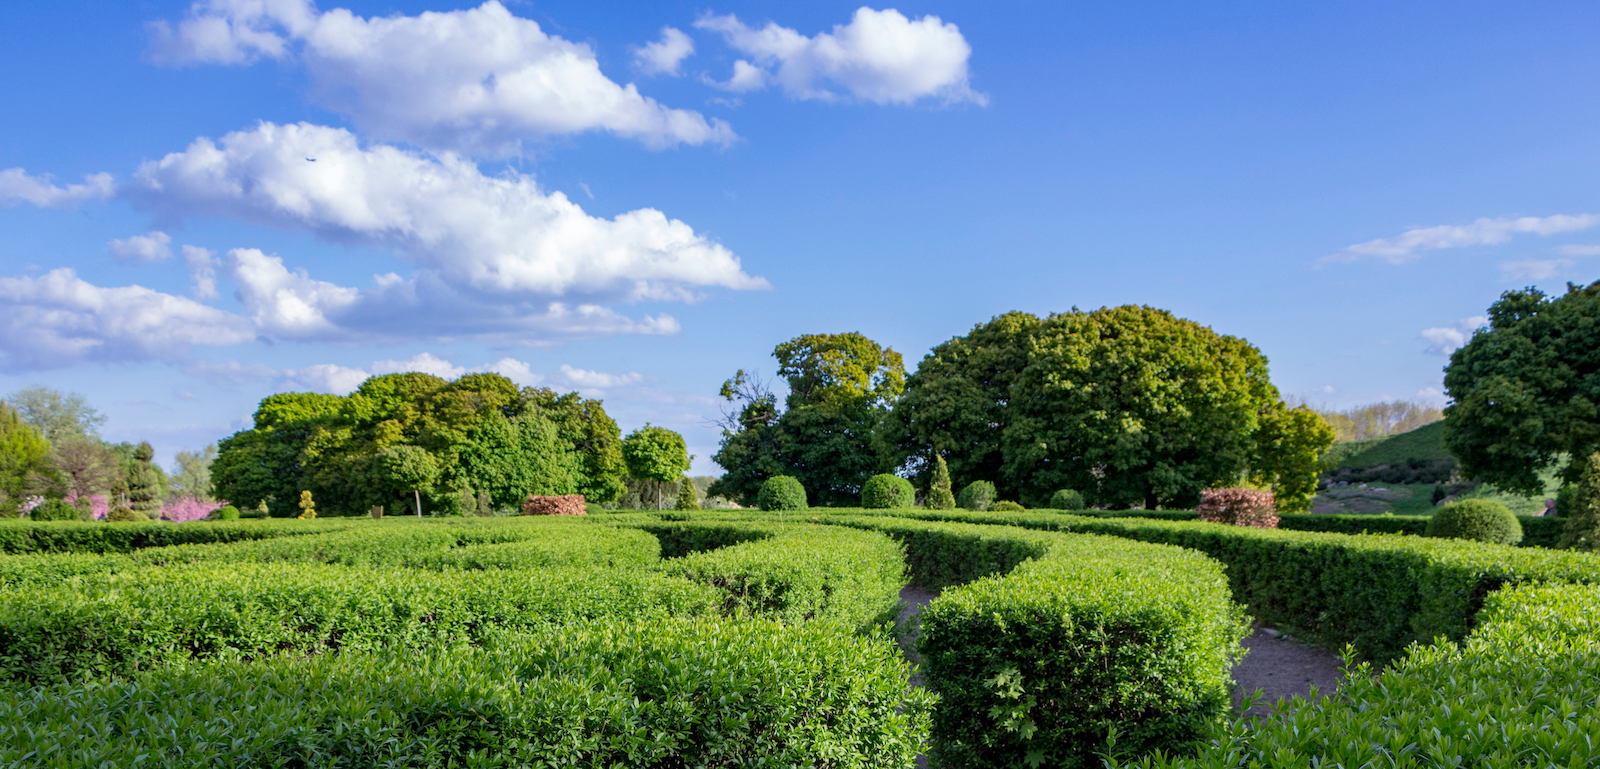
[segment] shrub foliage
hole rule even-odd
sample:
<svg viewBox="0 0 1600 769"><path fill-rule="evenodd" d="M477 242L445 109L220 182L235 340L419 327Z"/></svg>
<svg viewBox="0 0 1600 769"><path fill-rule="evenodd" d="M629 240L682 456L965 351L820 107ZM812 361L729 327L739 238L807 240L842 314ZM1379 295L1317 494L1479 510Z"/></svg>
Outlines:
<svg viewBox="0 0 1600 769"><path fill-rule="evenodd" d="M1490 500L1470 499L1442 505L1429 520L1426 536L1460 539L1503 545L1511 545L1522 541L1523 532L1517 519L1504 504Z"/></svg>
<svg viewBox="0 0 1600 769"><path fill-rule="evenodd" d="M807 509L806 491L798 479L791 476L776 476L766 480L761 486L757 501L761 511L786 511Z"/></svg>
<svg viewBox="0 0 1600 769"><path fill-rule="evenodd" d="M915 493L910 481L904 478L890 474L878 474L867 480L863 487L862 496L862 507L870 509L888 509L913 507Z"/></svg>

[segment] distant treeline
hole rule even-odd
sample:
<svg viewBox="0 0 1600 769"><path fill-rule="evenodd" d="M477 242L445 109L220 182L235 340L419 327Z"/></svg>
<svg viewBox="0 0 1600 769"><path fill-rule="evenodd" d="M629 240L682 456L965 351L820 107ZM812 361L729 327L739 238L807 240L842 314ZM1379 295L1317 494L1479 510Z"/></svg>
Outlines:
<svg viewBox="0 0 1600 769"><path fill-rule="evenodd" d="M1325 407L1312 407L1334 428L1339 443L1373 439L1408 432L1443 419L1443 409L1422 402L1395 400L1362 405L1343 410L1332 410Z"/></svg>

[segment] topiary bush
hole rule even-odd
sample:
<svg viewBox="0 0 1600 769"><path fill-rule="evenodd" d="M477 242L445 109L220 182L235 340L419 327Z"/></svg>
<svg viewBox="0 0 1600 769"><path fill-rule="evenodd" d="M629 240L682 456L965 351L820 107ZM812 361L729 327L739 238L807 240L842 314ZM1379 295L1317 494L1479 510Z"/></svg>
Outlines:
<svg viewBox="0 0 1600 769"><path fill-rule="evenodd" d="M913 506L915 493L909 480L890 474L880 474L872 477L864 484L862 494L862 507L870 509L886 509L909 508Z"/></svg>
<svg viewBox="0 0 1600 769"><path fill-rule="evenodd" d="M992 482L980 480L971 483L962 489L957 498L957 504L964 509L975 511L987 511L995 500L997 495L995 487Z"/></svg>
<svg viewBox="0 0 1600 769"><path fill-rule="evenodd" d="M1462 539L1494 544L1511 545L1521 541L1523 534L1520 523L1504 504L1492 500L1470 499L1442 505L1427 524L1426 535L1430 537Z"/></svg>
<svg viewBox="0 0 1600 769"><path fill-rule="evenodd" d="M241 516L240 512L237 507L230 505L225 505L212 511L206 516L205 520L217 521L238 520Z"/></svg>
<svg viewBox="0 0 1600 769"><path fill-rule="evenodd" d="M989 510L993 512L1016 512L1025 510L1024 506L1017 502L1005 500L995 502L990 506Z"/></svg>
<svg viewBox="0 0 1600 769"><path fill-rule="evenodd" d="M79 511L73 506L61 499L48 499L32 509L29 513L29 519L37 521L80 521Z"/></svg>
<svg viewBox="0 0 1600 769"><path fill-rule="evenodd" d="M947 464L942 456L935 452L932 477L925 503L929 509L952 509L956 507L955 496L951 488L952 484Z"/></svg>
<svg viewBox="0 0 1600 769"><path fill-rule="evenodd" d="M107 514L106 519L109 522L145 522L150 521L148 517L128 506L120 506L112 508Z"/></svg>
<svg viewBox="0 0 1600 769"><path fill-rule="evenodd" d="M1279 518L1276 513L1274 495L1270 492L1244 488L1204 489L1197 509L1200 520L1254 528L1278 528Z"/></svg>
<svg viewBox="0 0 1600 769"><path fill-rule="evenodd" d="M805 489L798 479L791 476L774 476L763 483L758 494L758 507L764 511L802 510L808 507Z"/></svg>
<svg viewBox="0 0 1600 769"><path fill-rule="evenodd" d="M1082 494L1075 490L1069 489L1062 489L1057 491L1052 495L1049 505L1050 509L1065 510L1082 510L1086 507Z"/></svg>

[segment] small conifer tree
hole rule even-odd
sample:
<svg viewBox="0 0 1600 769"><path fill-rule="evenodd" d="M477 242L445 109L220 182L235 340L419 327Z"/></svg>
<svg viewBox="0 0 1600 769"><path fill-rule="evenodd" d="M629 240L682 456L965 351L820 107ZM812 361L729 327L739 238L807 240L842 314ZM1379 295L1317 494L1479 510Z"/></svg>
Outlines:
<svg viewBox="0 0 1600 769"><path fill-rule="evenodd" d="M933 477L926 500L926 506L931 509L953 509L957 505L952 488L952 483L946 461L942 456L935 452L934 459Z"/></svg>
<svg viewBox="0 0 1600 769"><path fill-rule="evenodd" d="M1573 495L1572 511L1561 511L1567 518L1566 526L1559 547L1585 551L1600 551L1600 451L1589 457Z"/></svg>
<svg viewBox="0 0 1600 769"><path fill-rule="evenodd" d="M298 505L301 510L301 514L297 517L302 520L316 519L315 505L311 490L302 491Z"/></svg>
<svg viewBox="0 0 1600 769"><path fill-rule="evenodd" d="M679 483L676 510L697 510L701 509L698 490L690 477L684 476Z"/></svg>

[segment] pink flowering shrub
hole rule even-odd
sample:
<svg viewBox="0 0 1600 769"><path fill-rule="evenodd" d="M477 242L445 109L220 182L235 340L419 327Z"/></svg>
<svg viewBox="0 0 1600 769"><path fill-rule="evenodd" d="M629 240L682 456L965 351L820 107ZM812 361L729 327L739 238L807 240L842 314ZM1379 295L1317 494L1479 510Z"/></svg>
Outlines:
<svg viewBox="0 0 1600 769"><path fill-rule="evenodd" d="M1204 489L1197 509L1200 520L1257 528L1277 528L1279 521L1276 511L1274 495L1270 492L1244 488Z"/></svg>
<svg viewBox="0 0 1600 769"><path fill-rule="evenodd" d="M205 519L208 514L226 504L225 502L216 501L212 502L204 501L194 497L180 497L163 505L161 509L161 518L176 522L187 522Z"/></svg>
<svg viewBox="0 0 1600 769"><path fill-rule="evenodd" d="M36 508L43 504L45 500L44 496L35 495L25 497L25 501L21 504L21 514L26 515Z"/></svg>
<svg viewBox="0 0 1600 769"><path fill-rule="evenodd" d="M105 495L93 494L88 497L88 508L92 519L99 520L104 520L109 510L109 500ZM84 506L79 504L81 498L75 490L68 492L64 499L66 503L80 509Z"/></svg>

